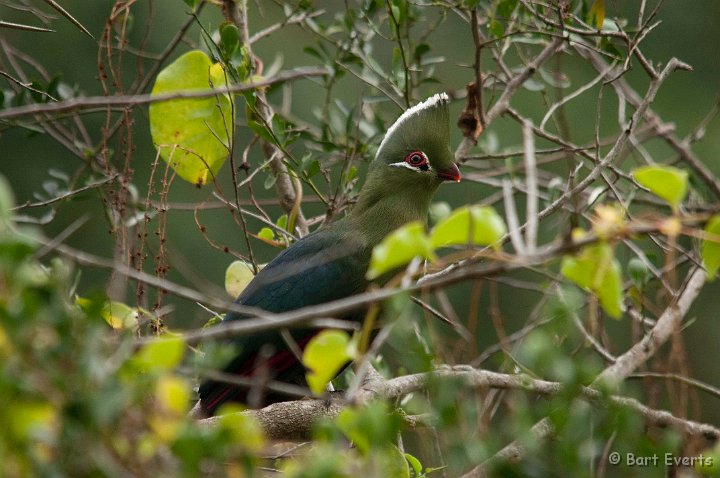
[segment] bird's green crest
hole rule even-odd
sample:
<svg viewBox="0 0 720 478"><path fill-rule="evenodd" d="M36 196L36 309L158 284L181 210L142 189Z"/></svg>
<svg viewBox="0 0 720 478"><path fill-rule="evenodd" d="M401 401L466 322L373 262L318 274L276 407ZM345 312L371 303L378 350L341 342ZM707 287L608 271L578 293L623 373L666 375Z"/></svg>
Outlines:
<svg viewBox="0 0 720 478"><path fill-rule="evenodd" d="M432 196L442 181L460 181L460 172L455 164L449 141L449 97L444 93L435 95L405 111L387 131L369 171L367 179L351 215L353 224L369 244L376 244L391 231L410 221L425 221Z"/></svg>
<svg viewBox="0 0 720 478"><path fill-rule="evenodd" d="M405 111L388 130L380 145L375 159L375 163L396 164L404 160L406 156L414 151L422 151L427 157L431 168L435 171L448 171L454 168L454 159L449 147L450 132L449 123L449 96L444 93L439 93Z"/></svg>

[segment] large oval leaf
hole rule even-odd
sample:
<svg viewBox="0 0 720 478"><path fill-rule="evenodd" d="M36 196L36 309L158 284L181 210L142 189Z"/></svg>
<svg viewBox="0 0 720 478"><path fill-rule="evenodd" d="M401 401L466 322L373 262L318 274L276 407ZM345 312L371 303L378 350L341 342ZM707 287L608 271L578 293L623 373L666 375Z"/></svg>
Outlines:
<svg viewBox="0 0 720 478"><path fill-rule="evenodd" d="M635 169L632 174L637 182L648 189L654 194L668 202L675 209L683 200L687 194L688 180L688 175L687 171L669 166L651 165Z"/></svg>
<svg viewBox="0 0 720 478"><path fill-rule="evenodd" d="M151 133L153 141L163 159L185 180L197 185L207 184L217 172L228 156L233 126L233 104L231 96L227 94L219 94L213 97L194 99L181 99L155 103L149 107ZM152 91L152 95L199 90L206 90L212 87L225 87L226 83L223 71L219 64L213 65L206 54L196 50L184 54L160 72Z"/></svg>
<svg viewBox="0 0 720 478"><path fill-rule="evenodd" d="M457 209L447 218L439 223L432 231L432 245L436 248L445 246L470 244L491 246L497 250L500 246L500 241L507 231L504 221L491 206L466 206Z"/></svg>

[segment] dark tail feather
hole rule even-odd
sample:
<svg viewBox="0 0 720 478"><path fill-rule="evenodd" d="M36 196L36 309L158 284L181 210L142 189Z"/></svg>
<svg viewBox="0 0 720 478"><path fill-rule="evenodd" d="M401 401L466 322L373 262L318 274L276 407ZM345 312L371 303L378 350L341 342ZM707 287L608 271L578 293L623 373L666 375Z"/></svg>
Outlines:
<svg viewBox="0 0 720 478"><path fill-rule="evenodd" d="M269 358L259 358L259 354L255 353L249 357L239 356L225 369L226 373L250 379L263 369L267 370L271 379L305 386L305 368L290 349L286 348L272 354ZM201 385L199 392L202 410L209 416L213 416L221 405L227 402L238 402L248 405L248 397L253 385L238 385L215 380L208 380ZM263 398L259 400L258 407L290 399L286 394L271 391L264 394ZM303 350L311 336L298 341L298 346Z"/></svg>

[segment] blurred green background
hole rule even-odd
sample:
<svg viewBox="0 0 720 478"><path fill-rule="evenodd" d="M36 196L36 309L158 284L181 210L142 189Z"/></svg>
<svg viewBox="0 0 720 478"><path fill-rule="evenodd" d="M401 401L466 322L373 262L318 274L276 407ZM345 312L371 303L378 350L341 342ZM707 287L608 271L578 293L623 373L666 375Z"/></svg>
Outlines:
<svg viewBox="0 0 720 478"><path fill-rule="evenodd" d="M720 88L720 3L715 0L697 0L693 2L666 1L656 16L662 22L642 44L644 54L654 62L665 64L673 55L695 67L695 72L675 72L663 86L652 108L667 122L673 122L680 138L693 129L718 100ZM97 79L98 45L61 17L50 25L58 32L45 34L0 30L0 37L37 60L52 75L61 73L63 81L89 96L103 94ZM42 195L53 170L72 175L82 163L48 136L13 127L0 131L0 172L12 182L18 205ZM168 278L211 293L222 289L225 269L233 258L209 246L194 223L192 210L171 212L167 218L167 233L172 269ZM443 90L461 90L472 78L473 47L469 26L452 13L428 39L434 54L445 58L436 68L440 84L422 86L419 98ZM697 319L685 332L694 377L716 385L720 382L720 361L715 362L713 354L720 340L718 284L708 285L692 310ZM114 242L97 193L92 192L59 206L56 217L42 228L47 237L54 237L84 213L90 220L64 242L76 248L110 258ZM136 47L149 27L147 52L161 53L186 18L186 5L180 0L140 1L133 9L130 43ZM267 68L277 60L286 68L319 64L317 60L302 50L317 43L315 37L296 26L289 26L253 46ZM136 150L133 155L134 180L141 201L146 196L151 167L156 154L150 139L146 106L134 110ZM597 88L568 105L568 118L576 144L593 139ZM201 219L210 237L237 250L245 249L242 234L225 210L201 211ZM62 5L97 37L100 33L114 3L109 0L68 0ZM319 108L324 94L322 84L316 80L300 80L293 84L292 113L308 122L319 124L313 112ZM521 325L538 299L534 293L501 286L507 300L500 303L511 329ZM456 206L481 200L495 190L467 181L459 185L444 185L436 199ZM720 174L720 121L713 121L694 150L716 174ZM164 301L177 307L168 322L172 326L192 327L202 325L209 314L197 306L174 297ZM282 11L273 1L250 1L250 32L256 32L282 19ZM519 150L521 131L516 122L499 118L485 134L497 137L500 149ZM174 182L168 198L170 202L196 203L212 199L210 188L199 189L178 180ZM334 95L346 105L357 105L361 96L374 93L351 75L344 76ZM538 122L546 111L539 94L523 90L511 102ZM109 271L83 267L78 293L103 292ZM593 78L593 73L582 61L572 57L563 59L562 69L576 88ZM616 102L609 89L605 90L601 130L609 134L617 129ZM640 2L606 1L607 17L624 17L634 21ZM608 325L617 351L629 344L626 321ZM194 25L187 36L190 42L177 48L170 60L202 44L200 29ZM643 93L650 81L638 65L626 76L637 91ZM668 163L677 159L664 145L654 142L647 146L657 162ZM83 117L93 138L97 140L104 125L104 114L90 114ZM567 227L558 216L543 223L544 238L549 241ZM392 42L376 37L377 60L386 66L391 60ZM222 19L214 6L205 7L200 20L211 31ZM12 10L0 3L0 19L30 23L32 18ZM712 399L703 408L703 420L720 423L720 408ZM461 312L471 284L453 286L451 294ZM126 55L123 64L127 85L136 76L138 67L132 55ZM326 19L343 10L342 2L328 0L314 3L326 9ZM377 104L388 125L401 111L389 103ZM481 348L498 340L481 315L480 330L489 330L479 340ZM261 263L275 256L276 250L257 245ZM221 171L221 185L227 193L231 190L227 163ZM261 174L254 189L261 195L273 197L273 190L265 191ZM22 214L41 218L50 208L23 210ZM269 91L270 101L279 105L283 95L279 88ZM304 207L307 216L325 212L317 204ZM237 134L238 146L248 142L247 132ZM461 135L453 127L453 144L458 145ZM281 214L279 207L266 208L275 218ZM463 107L463 100L453 103L454 115ZM484 69L493 70L493 65L486 54ZM257 231L262 225L251 220L249 229ZM487 296L482 297L480 311L487 310ZM260 164L260 156L251 157L252 165ZM519 274L517 278L536 279Z"/></svg>

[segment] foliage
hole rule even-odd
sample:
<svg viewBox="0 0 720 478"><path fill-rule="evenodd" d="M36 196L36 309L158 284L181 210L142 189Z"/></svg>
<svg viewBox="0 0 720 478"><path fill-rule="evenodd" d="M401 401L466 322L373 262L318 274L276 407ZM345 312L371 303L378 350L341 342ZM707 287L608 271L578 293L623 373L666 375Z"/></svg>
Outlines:
<svg viewBox="0 0 720 478"><path fill-rule="evenodd" d="M552 3L505 0L406 1L392 0L233 2L131 2L109 0L63 9L48 1L58 18L34 8L12 8L16 24L1 23L0 166L10 181L0 176L0 397L0 460L3 476L263 476L269 468L293 477L555 476L637 476L627 457L660 457L661 464L643 467L642 474L718 473L717 389L699 380L719 373L707 356L707 344L719 340L710 311L718 309L711 288L720 266L720 183L713 165L718 109L703 95L714 86L690 87L685 64L668 58L656 19L677 6L582 0ZM269 430L290 429L283 421L270 428L264 419L282 417L283 403L259 412L230 407L215 422L188 418L198 381L219 368L235 351L221 339L196 340L219 320L230 296L239 296L263 264L300 237L349 212L384 133L402 110L438 91L448 91L459 120L452 139L464 182L441 187L427 224L412 222L389 234L372 251L362 335L327 329L311 339L303 354L311 396L320 395L349 359L361 364L333 380L345 392L324 398L306 445L282 448L268 440ZM82 53L73 67L57 75L50 42L30 41L41 34ZM665 466L665 455L712 458L691 466ZM380 374L365 384L361 373L369 363ZM708 112L686 105L688 99L708 105ZM40 21L57 34L33 27ZM10 182L21 199L15 207ZM276 386L262 377L259 388Z"/></svg>
<svg viewBox="0 0 720 478"><path fill-rule="evenodd" d="M191 404L192 385L175 371L187 348L181 339L173 338L149 344L135 352L132 332L112 333L106 321L106 305L102 299L86 299L82 308L77 305L68 286L74 282L75 271L64 261L55 258L45 266L34 257L40 246L32 230L20 229L7 220L0 236L0 390L5 402L0 412L0 421L6 425L0 431L0 459L3 464L3 476L82 476L159 475L193 476L214 469L222 462L226 467L249 471L256 462L255 454L262 443L261 435L249 433L254 424L225 420L216 428L202 428L186 416ZM10 192L5 186L1 194Z"/></svg>

